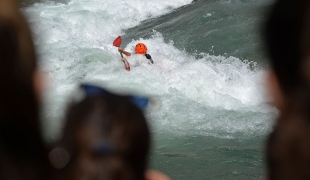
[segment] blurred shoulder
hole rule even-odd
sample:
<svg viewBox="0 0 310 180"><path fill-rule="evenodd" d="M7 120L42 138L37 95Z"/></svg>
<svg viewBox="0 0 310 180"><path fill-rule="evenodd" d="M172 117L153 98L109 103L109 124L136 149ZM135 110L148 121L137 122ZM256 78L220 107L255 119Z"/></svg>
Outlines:
<svg viewBox="0 0 310 180"><path fill-rule="evenodd" d="M170 180L170 178L166 175L158 171L154 170L147 170L146 175L145 173L146 179L147 180Z"/></svg>

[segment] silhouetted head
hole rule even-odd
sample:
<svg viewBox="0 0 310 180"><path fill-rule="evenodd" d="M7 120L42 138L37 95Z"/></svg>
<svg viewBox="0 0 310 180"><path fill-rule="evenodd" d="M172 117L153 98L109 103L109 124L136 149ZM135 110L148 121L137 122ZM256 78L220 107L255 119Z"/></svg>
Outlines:
<svg viewBox="0 0 310 180"><path fill-rule="evenodd" d="M80 86L85 96L80 101L70 104L67 111L66 120L60 144L60 151L62 151L62 160L55 160L55 165L62 169L65 166L64 170L69 172L69 177L75 180L82 179L91 179L91 177L95 179L116 180L141 180L145 179L144 175L147 168L150 145L150 132L144 115L140 107L145 105L145 101L132 96L123 96L114 94L106 91L98 87L84 84ZM68 160L68 164L64 161Z"/></svg>
<svg viewBox="0 0 310 180"><path fill-rule="evenodd" d="M267 171L270 180L303 179L310 179L310 143L309 139L310 133L310 32L310 0L276 0L271 10L264 28L265 45L268 52L272 70L275 76L274 80L270 84L275 91L273 98L282 99L281 102L280 114L273 131L268 140L266 153Z"/></svg>
<svg viewBox="0 0 310 180"><path fill-rule="evenodd" d="M310 45L310 36L309 32L310 28L310 1L306 0L277 0L272 8L270 13L267 18L267 21L264 27L264 39L266 49L269 56L269 60L272 68L276 76L280 86L285 95L290 95L296 92L302 87L309 86L309 77Z"/></svg>
<svg viewBox="0 0 310 180"><path fill-rule="evenodd" d="M1 145L0 154L0 179L8 175L16 178L29 179L39 179L46 175L47 158L40 131L40 126L38 117L39 113L39 100L35 90L34 78L37 70L37 66L33 44L29 29L25 20L19 11L19 7L14 0L0 0L0 85L0 147Z"/></svg>

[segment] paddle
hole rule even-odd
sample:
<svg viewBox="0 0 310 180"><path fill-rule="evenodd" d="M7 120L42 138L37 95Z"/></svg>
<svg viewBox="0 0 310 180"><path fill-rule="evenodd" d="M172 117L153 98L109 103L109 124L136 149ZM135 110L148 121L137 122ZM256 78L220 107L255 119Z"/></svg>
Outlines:
<svg viewBox="0 0 310 180"><path fill-rule="evenodd" d="M119 36L114 40L113 45L116 47L120 47L122 40L121 36ZM123 60L125 67L125 69L128 71L130 71L130 66L128 61L126 59L124 62ZM121 51L120 54L123 59L123 55Z"/></svg>

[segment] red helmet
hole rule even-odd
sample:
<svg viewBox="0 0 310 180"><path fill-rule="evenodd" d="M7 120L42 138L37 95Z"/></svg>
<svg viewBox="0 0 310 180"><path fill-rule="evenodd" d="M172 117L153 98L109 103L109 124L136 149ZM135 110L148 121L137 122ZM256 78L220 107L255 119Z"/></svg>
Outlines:
<svg viewBox="0 0 310 180"><path fill-rule="evenodd" d="M139 54L146 54L147 50L147 49L146 45L142 43L138 43L135 48L136 53Z"/></svg>

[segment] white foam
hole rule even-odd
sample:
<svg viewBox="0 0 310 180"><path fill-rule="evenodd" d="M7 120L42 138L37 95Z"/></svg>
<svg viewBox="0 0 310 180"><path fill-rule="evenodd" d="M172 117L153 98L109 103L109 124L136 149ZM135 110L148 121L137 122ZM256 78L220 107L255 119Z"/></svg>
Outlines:
<svg viewBox="0 0 310 180"><path fill-rule="evenodd" d="M99 84L119 93L135 93L150 96L155 103L147 110L147 115L157 131L170 131L188 134L193 132L203 134L209 131L209 134L262 132L266 130L265 120L270 116L263 118L261 114L267 114L272 111L264 105L266 100L264 96L262 81L266 72L262 70L254 70L250 68L251 63L246 63L234 57L227 58L219 56L213 56L206 54L198 60L184 51L177 49L173 46L173 42L165 43L161 34L157 32L149 39L134 40L127 45L126 50L133 50L134 45L140 41L148 45L148 52L154 60L154 64L150 65L145 57L138 55L133 55L127 59L131 65L131 72L125 71L116 48L111 44L118 35L122 35L122 30L136 25L143 20L163 14L188 3L192 0L150 1L132 0L121 2L110 0L76 0L65 4L50 3L36 4L23 10L28 16L36 38L36 44L38 48L42 67L49 80L45 97L46 112L45 117L48 136L54 136L59 128L67 97L79 82L91 82ZM249 113L253 113L254 117L249 117Z"/></svg>

